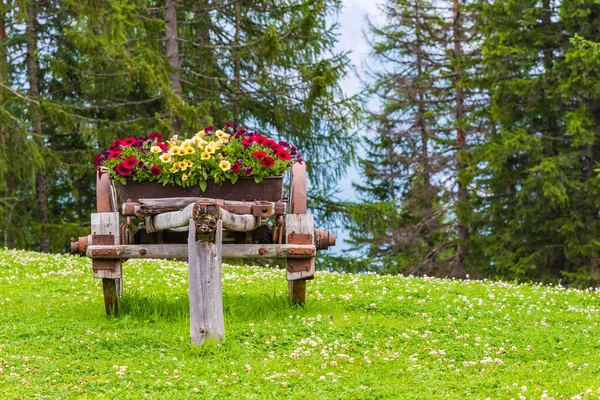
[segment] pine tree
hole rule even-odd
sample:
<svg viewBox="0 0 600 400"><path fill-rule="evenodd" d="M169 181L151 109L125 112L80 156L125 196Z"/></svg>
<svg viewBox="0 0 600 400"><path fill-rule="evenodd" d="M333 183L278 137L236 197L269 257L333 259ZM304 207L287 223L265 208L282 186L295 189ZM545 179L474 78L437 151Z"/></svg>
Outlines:
<svg viewBox="0 0 600 400"><path fill-rule="evenodd" d="M491 114L496 131L479 150L478 192L483 194L477 209L477 245L482 265L489 265L489 274L539 280L564 279L569 282L587 286L598 282L598 180L592 170L598 158L597 149L599 123L594 59L585 47L574 46L571 39L576 35L594 42L599 40L600 5L584 2L526 1L516 2L499 0L482 8L486 38L483 47L487 86L492 98Z"/></svg>
<svg viewBox="0 0 600 400"><path fill-rule="evenodd" d="M361 161L361 167L366 178L365 183L355 186L366 202L350 206L351 219L347 228L351 233L350 241L368 251L367 256L387 271L431 274L448 272L451 236L447 215L447 204L449 193L444 172L448 170L451 160L449 156L450 131L443 124L451 98L449 90L451 82L444 70L448 64L445 34L446 21L440 14L438 7L427 1L417 0L385 2L382 9L388 20L382 28L372 26L374 56L384 67L372 71L374 82L371 91L382 103L380 110L372 115L366 142L366 156Z"/></svg>

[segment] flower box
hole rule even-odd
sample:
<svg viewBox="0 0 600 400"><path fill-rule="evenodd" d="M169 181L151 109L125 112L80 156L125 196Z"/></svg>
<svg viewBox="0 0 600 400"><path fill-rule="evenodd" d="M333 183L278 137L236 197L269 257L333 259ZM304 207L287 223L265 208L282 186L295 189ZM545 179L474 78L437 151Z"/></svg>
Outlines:
<svg viewBox="0 0 600 400"><path fill-rule="evenodd" d="M251 201L258 200L276 202L282 199L283 176L294 164L303 162L297 148L288 142L283 141L277 142L264 136L257 131L248 132L225 122L224 130L216 130L211 126L200 131L189 139L182 139L175 136L165 141L163 135L155 131L147 137L132 137L115 140L108 149L97 155L94 161L100 177L105 172L116 185L120 204L129 200L135 201L146 198L200 197L239 201Z"/></svg>
<svg viewBox="0 0 600 400"><path fill-rule="evenodd" d="M156 182L142 182L128 181L126 186L116 182L116 188L120 206L129 199L136 202L140 199L187 197L192 197L211 198L238 201L251 201L258 200L276 202L281 200L283 196L283 176L276 176L274 177L265 177L262 181L257 183L253 178L240 177L235 184L227 181L218 184L211 180L207 181L207 185L204 191L198 186L194 186L184 187L176 185L168 185L164 186Z"/></svg>

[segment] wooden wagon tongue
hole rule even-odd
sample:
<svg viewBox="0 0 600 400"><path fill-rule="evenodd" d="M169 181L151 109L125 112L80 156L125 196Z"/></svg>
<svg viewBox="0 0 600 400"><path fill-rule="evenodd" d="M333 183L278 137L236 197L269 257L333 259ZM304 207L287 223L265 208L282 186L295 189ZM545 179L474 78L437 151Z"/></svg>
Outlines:
<svg viewBox="0 0 600 400"><path fill-rule="evenodd" d="M92 214L92 235L73 240L71 252L92 258L93 273L95 278L103 278L104 296L107 314L117 313L119 297L122 291L121 263L130 258L167 258L188 259L189 270L190 320L190 335L192 344L201 345L207 340L223 341L225 335L222 297L221 268L222 258L275 258L287 260L287 276L293 300L303 302L305 294L305 281L314 277L314 258L318 249L325 249L335 245L335 236L324 230L315 229L312 215L304 213L287 214L287 203L262 201L250 202L200 198L173 198L139 199L122 203L122 213L129 219L126 225L121 224L114 193L102 177L98 182L98 213ZM162 236L164 232L182 232L187 230L187 243L155 244L134 244L133 235L129 225L130 215L144 221L140 226L146 235L151 234ZM262 228L267 228L268 243L253 243L252 234ZM223 243L224 231L229 235L246 233L246 239L236 243ZM272 227L267 226L267 217L275 217ZM112 194L108 201L100 195L105 192ZM299 206L292 203L292 211L299 211Z"/></svg>

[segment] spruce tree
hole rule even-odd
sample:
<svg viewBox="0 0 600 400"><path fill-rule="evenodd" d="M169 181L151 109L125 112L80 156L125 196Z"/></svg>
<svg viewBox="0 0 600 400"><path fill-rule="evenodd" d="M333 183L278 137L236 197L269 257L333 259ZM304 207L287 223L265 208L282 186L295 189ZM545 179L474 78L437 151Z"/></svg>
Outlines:
<svg viewBox="0 0 600 400"><path fill-rule="evenodd" d="M599 123L594 58L585 46L575 45L572 39L577 35L593 42L599 41L600 5L585 2L527 1L516 2L499 0L482 7L486 37L483 47L486 84L492 99L491 110L495 131L479 149L478 192L482 194L477 210L477 246L482 265L489 265L488 274L538 280L558 280L587 286L598 282L598 180L592 170L598 159L597 148Z"/></svg>

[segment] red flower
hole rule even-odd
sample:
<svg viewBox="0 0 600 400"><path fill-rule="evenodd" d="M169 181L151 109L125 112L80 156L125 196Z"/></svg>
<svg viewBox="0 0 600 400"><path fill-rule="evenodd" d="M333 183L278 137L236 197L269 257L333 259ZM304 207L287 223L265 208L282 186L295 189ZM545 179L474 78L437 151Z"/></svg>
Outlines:
<svg viewBox="0 0 600 400"><path fill-rule="evenodd" d="M277 141L276 143L275 141L271 139L267 139L265 143L263 144L268 147L269 147L273 148L272 147L277 145Z"/></svg>
<svg viewBox="0 0 600 400"><path fill-rule="evenodd" d="M250 138L245 138L242 140L242 144L247 147L251 146L253 144L253 140Z"/></svg>
<svg viewBox="0 0 600 400"><path fill-rule="evenodd" d="M130 138L123 139L121 142L121 146L125 147L130 146L136 143L137 141L138 140L134 137L128 137Z"/></svg>
<svg viewBox="0 0 600 400"><path fill-rule="evenodd" d="M284 141L280 141L278 144L280 145L278 146L285 147L290 147L290 144L289 143Z"/></svg>
<svg viewBox="0 0 600 400"><path fill-rule="evenodd" d="M208 132L212 132L214 128L213 126L206 126L208 127L204 128L204 131L208 133Z"/></svg>
<svg viewBox="0 0 600 400"><path fill-rule="evenodd" d="M164 139L163 135L161 133L157 132L152 132L149 136L149 140L152 141L156 140L159 142L163 141Z"/></svg>
<svg viewBox="0 0 600 400"><path fill-rule="evenodd" d="M281 160L286 161L287 161L291 159L291 155L285 150L281 149L276 152L277 157Z"/></svg>
<svg viewBox="0 0 600 400"><path fill-rule="evenodd" d="M261 165L267 168L271 168L274 164L275 163L272 157L264 157L260 162Z"/></svg>
<svg viewBox="0 0 600 400"><path fill-rule="evenodd" d="M123 164L124 167L128 169L133 169L137 164L137 160L135 156L132 156L125 158L122 164Z"/></svg>
<svg viewBox="0 0 600 400"><path fill-rule="evenodd" d="M223 122L223 125L227 128L233 128L234 126L234 125L228 122Z"/></svg>
<svg viewBox="0 0 600 400"><path fill-rule="evenodd" d="M95 167L99 167L103 162L106 158L106 153L99 153L94 159L94 165Z"/></svg>
<svg viewBox="0 0 600 400"><path fill-rule="evenodd" d="M166 144L160 142L159 141L156 145L161 148L162 151L164 152L168 152L168 148L167 148Z"/></svg>
<svg viewBox="0 0 600 400"><path fill-rule="evenodd" d="M276 144L272 146L271 145L271 149L276 152L280 151L278 150L283 150L283 148L277 144Z"/></svg>
<svg viewBox="0 0 600 400"><path fill-rule="evenodd" d="M258 151L253 153L253 157L257 160L261 160L266 157L267 157L267 154L263 151Z"/></svg>
<svg viewBox="0 0 600 400"><path fill-rule="evenodd" d="M269 140L262 136L256 136L253 138L254 142L255 142L262 145L266 145L265 144Z"/></svg>
<svg viewBox="0 0 600 400"><path fill-rule="evenodd" d="M235 163L231 166L231 171L235 173L236 173L240 172L241 168L240 164L238 164L237 162Z"/></svg>
<svg viewBox="0 0 600 400"><path fill-rule="evenodd" d="M115 169L116 169L117 173L118 173L122 176L129 176L131 173L131 169L127 168L124 164L125 163L121 163L117 165Z"/></svg>
<svg viewBox="0 0 600 400"><path fill-rule="evenodd" d="M112 143L110 147L110 149L114 149L120 147L122 143L121 139L115 139Z"/></svg>
<svg viewBox="0 0 600 400"><path fill-rule="evenodd" d="M117 148L117 149L110 151L110 152L108 156L109 159L115 159L120 157L122 153L122 149L121 148Z"/></svg>
<svg viewBox="0 0 600 400"><path fill-rule="evenodd" d="M158 176L161 172L161 168L159 166L153 165L150 169L151 174L154 176Z"/></svg>

